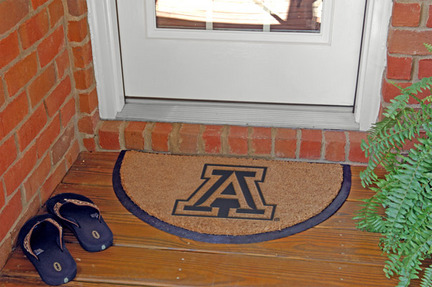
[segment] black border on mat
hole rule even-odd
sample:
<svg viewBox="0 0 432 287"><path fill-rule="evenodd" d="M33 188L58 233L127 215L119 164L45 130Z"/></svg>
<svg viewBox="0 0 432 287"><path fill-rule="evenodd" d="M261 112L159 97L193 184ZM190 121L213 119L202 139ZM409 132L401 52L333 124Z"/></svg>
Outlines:
<svg viewBox="0 0 432 287"><path fill-rule="evenodd" d="M120 170L121 166L126 150L120 152L113 171L112 181L114 190L117 197L126 209L139 218L150 225L168 233L193 240L211 243L240 244L253 243L277 239L295 234L308 229L324 221L334 214L343 204L350 193L351 185L351 169L349 165L343 165L343 179L340 191L331 204L324 209L321 213L302 222L282 230L255 234L251 235L216 235L196 232L172 225L150 215L135 204L125 192L121 183Z"/></svg>

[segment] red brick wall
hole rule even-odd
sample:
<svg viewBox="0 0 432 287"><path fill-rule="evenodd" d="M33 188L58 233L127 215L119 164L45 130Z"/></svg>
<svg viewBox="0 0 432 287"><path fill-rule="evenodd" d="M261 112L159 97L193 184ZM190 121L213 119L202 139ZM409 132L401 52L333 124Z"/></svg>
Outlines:
<svg viewBox="0 0 432 287"><path fill-rule="evenodd" d="M77 128L77 112L81 107L77 104L82 95L77 93L75 87L79 87L79 92L90 92L87 88L89 75L93 73L87 71L91 57L87 25L85 0L0 0L0 225L0 267L2 266L15 243L18 230L25 220L36 213L50 195L68 170L80 151ZM85 101L80 101L83 106Z"/></svg>
<svg viewBox="0 0 432 287"><path fill-rule="evenodd" d="M153 152L170 152L180 154L211 154L249 156L270 158L293 159L311 161L348 162L358 164L366 162L360 147L361 139L365 138L365 133L353 131L341 131L255 127L225 126L201 125L197 124L107 121L102 121L97 125L96 144L96 150L108 150L135 149Z"/></svg>
<svg viewBox="0 0 432 287"><path fill-rule="evenodd" d="M424 77L432 77L432 57L424 47L422 43L428 43L432 44L432 6L430 1L418 1L396 1L394 4L390 30L389 28L387 67L383 83L383 105L385 106L393 98L398 95L398 89L393 86L388 80L395 82L404 87L408 86L410 83L415 82ZM429 93L421 93L420 96L424 97L431 94Z"/></svg>

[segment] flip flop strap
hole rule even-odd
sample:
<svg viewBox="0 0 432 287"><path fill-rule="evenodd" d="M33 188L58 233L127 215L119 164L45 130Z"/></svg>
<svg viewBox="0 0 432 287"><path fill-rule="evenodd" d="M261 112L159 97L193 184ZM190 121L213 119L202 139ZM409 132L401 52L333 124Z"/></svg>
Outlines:
<svg viewBox="0 0 432 287"><path fill-rule="evenodd" d="M70 199L64 198L62 202L60 202L60 201L55 204L53 209L56 216L57 216L63 220L64 220L71 223L78 227L80 226L75 222L64 217L60 214L60 210L63 205L67 203L71 203L78 206L87 206L96 209L98 213L98 218L100 222L100 209L94 204L90 202L78 200L76 199Z"/></svg>
<svg viewBox="0 0 432 287"><path fill-rule="evenodd" d="M39 260L38 256L34 253L31 247L30 240L31 242L31 236L35 228L40 224L45 221L49 222L55 226L59 231L59 242L61 250L63 250L62 235L63 237L63 229L61 225L56 221L51 218L46 218L45 220L39 221L35 224L33 226L27 234L24 239L23 245L27 252L28 252L38 260Z"/></svg>

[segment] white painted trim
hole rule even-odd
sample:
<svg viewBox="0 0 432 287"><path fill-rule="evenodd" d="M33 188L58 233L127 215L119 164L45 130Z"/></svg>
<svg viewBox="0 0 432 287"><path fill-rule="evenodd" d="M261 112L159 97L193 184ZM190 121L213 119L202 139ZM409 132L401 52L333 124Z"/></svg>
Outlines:
<svg viewBox="0 0 432 287"><path fill-rule="evenodd" d="M122 74L121 68L120 49L117 21L116 0L107 0L103 1L87 1L89 13L89 21L92 38L93 55L95 66L95 71L97 84L100 114L102 119L116 119L125 105ZM354 114L355 122L359 124L359 130L367 130L376 120L378 113L381 94L381 84L386 58L386 48L388 28L392 10L392 0L368 0L364 38L359 74L355 113ZM123 112L121 118L125 117Z"/></svg>
<svg viewBox="0 0 432 287"><path fill-rule="evenodd" d="M208 31L206 30L179 29L167 29L169 28L160 29L156 27L155 1L145 1L145 9L147 33L149 38L176 39L218 40L227 40L253 42L253 41L264 42L280 42L306 44L330 44L331 40L331 31L333 23L333 19L334 7L333 2L336 0L327 0L323 2L323 20L320 32L306 32L296 31L295 33L289 32L271 32L249 31L239 31L217 30Z"/></svg>
<svg viewBox="0 0 432 287"><path fill-rule="evenodd" d="M88 18L91 36L91 40L93 52L93 58L98 96L100 117L103 119L114 119L118 113L123 109L125 103L120 53L119 37L118 32L116 0L97 1L87 0L88 10Z"/></svg>
<svg viewBox="0 0 432 287"><path fill-rule="evenodd" d="M393 0L369 0L367 3L363 42L362 45L361 58L357 88L357 96L355 106L355 120L359 125L361 130L367 130L376 122L379 111L380 104L383 73L386 63L386 49L387 37L392 10Z"/></svg>

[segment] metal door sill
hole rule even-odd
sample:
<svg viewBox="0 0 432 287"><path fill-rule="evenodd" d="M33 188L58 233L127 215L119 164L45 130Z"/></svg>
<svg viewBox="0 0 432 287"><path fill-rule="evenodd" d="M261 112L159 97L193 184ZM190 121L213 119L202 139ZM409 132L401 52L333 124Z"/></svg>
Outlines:
<svg viewBox="0 0 432 287"><path fill-rule="evenodd" d="M287 105L244 103L228 103L172 100L136 99L127 99L124 108L117 114L116 119L121 120L146 121L153 122L176 122L215 125L228 125L294 128L325 129L348 130L359 130L359 124L355 122L353 107L318 106L298 105Z"/></svg>

